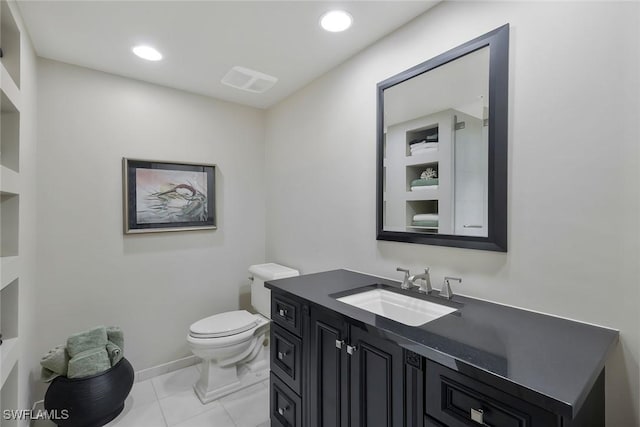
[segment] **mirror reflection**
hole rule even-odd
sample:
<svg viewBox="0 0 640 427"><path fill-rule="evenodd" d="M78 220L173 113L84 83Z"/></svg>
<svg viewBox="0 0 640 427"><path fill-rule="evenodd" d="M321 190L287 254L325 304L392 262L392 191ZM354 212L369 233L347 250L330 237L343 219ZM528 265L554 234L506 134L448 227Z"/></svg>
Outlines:
<svg viewBox="0 0 640 427"><path fill-rule="evenodd" d="M416 233L487 237L488 233L488 157L489 45L429 71L411 78L384 90L383 139L383 230Z"/></svg>

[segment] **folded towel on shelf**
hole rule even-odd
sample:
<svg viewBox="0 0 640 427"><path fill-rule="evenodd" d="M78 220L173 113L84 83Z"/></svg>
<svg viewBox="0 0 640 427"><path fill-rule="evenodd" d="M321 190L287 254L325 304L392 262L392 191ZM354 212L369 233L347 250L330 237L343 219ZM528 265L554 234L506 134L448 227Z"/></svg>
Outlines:
<svg viewBox="0 0 640 427"><path fill-rule="evenodd" d="M412 225L418 227L422 227L437 228L438 226L438 220L426 220L424 221L414 221L413 220Z"/></svg>
<svg viewBox="0 0 640 427"><path fill-rule="evenodd" d="M423 155L424 154L433 153L437 151L437 147L433 148L423 148L415 150L411 150L411 156Z"/></svg>
<svg viewBox="0 0 640 427"><path fill-rule="evenodd" d="M115 366L123 357L123 353L119 346L118 346L110 341L109 341L106 346L106 350L109 356L111 366Z"/></svg>
<svg viewBox="0 0 640 427"><path fill-rule="evenodd" d="M433 190L437 190L438 189L438 185L431 185L429 186L414 186L410 187L410 190L413 191Z"/></svg>
<svg viewBox="0 0 640 427"><path fill-rule="evenodd" d="M72 358L85 351L100 348L104 350L107 343L107 333L105 327L97 327L90 330L72 335L67 339L67 350L70 357Z"/></svg>
<svg viewBox="0 0 640 427"><path fill-rule="evenodd" d="M438 219L438 214L417 214L413 216L412 220L415 221L437 221Z"/></svg>
<svg viewBox="0 0 640 427"><path fill-rule="evenodd" d="M106 330L108 341L110 341L119 347L124 352L124 339L123 332L120 327L114 326L108 326Z"/></svg>
<svg viewBox="0 0 640 427"><path fill-rule="evenodd" d="M429 179L417 179L412 181L411 183L411 187L424 186L429 186L438 185L438 178L431 178Z"/></svg>
<svg viewBox="0 0 640 427"><path fill-rule="evenodd" d="M50 350L45 354L42 357L40 361L41 366L48 371L49 371L58 375L67 375L67 371L69 359L69 356L66 349L64 345L58 345Z"/></svg>
<svg viewBox="0 0 640 427"><path fill-rule="evenodd" d="M410 148L412 151L425 148L435 148L439 147L437 142L430 142L422 141L424 142L413 143L415 144L410 144Z"/></svg>
<svg viewBox="0 0 640 427"><path fill-rule="evenodd" d="M100 348L95 348L78 354L70 359L68 370L68 378L80 378L90 376L108 370L111 366L109 356L104 346Z"/></svg>

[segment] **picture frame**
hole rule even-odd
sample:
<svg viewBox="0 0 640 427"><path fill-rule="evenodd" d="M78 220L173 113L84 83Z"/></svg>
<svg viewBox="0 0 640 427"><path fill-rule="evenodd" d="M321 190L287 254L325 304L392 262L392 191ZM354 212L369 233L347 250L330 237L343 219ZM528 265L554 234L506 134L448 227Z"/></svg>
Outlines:
<svg viewBox="0 0 640 427"><path fill-rule="evenodd" d="M215 200L215 164L158 161L123 158L123 196L124 218L124 234L177 231L216 229Z"/></svg>

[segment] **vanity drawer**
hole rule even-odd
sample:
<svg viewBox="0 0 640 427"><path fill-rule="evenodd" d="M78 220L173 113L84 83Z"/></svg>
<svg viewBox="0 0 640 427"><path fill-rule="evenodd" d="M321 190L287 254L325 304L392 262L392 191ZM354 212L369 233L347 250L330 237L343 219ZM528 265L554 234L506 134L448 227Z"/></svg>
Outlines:
<svg viewBox="0 0 640 427"><path fill-rule="evenodd" d="M284 296L272 293L271 304L271 317L274 322L295 334L299 336L301 335L301 323L300 318L301 308L299 303Z"/></svg>
<svg viewBox="0 0 640 427"><path fill-rule="evenodd" d="M525 401L471 378L433 362L427 361L425 387L425 409L427 414L450 427L475 426L484 425L494 427L552 427L558 425L558 421L555 415Z"/></svg>
<svg viewBox="0 0 640 427"><path fill-rule="evenodd" d="M427 427L447 427L433 418L432 418L427 415L425 415L424 418L424 426Z"/></svg>
<svg viewBox="0 0 640 427"><path fill-rule="evenodd" d="M270 390L270 417L272 426L287 427L302 427L302 409L301 398L297 395L289 388L275 375L271 375Z"/></svg>
<svg viewBox="0 0 640 427"><path fill-rule="evenodd" d="M297 337L288 332L278 325L274 325L271 329L271 351L271 370L280 377L280 379L299 395L301 390L302 350L302 341Z"/></svg>

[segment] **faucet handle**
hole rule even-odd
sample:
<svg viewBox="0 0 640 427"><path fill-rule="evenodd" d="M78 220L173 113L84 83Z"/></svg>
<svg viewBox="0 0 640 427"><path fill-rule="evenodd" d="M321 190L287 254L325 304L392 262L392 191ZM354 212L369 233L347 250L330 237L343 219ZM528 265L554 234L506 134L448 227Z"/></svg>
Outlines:
<svg viewBox="0 0 640 427"><path fill-rule="evenodd" d="M431 285L430 274L430 268L428 267L424 269L424 276L423 280L424 282L424 286L420 288L420 291L425 293L428 294L432 292L433 290Z"/></svg>
<svg viewBox="0 0 640 427"><path fill-rule="evenodd" d="M396 271L404 272L404 277L401 286L402 289L406 289L410 287L409 284L409 282L410 270L398 267L397 267Z"/></svg>
<svg viewBox="0 0 640 427"><path fill-rule="evenodd" d="M453 297L453 293L450 285L450 281L453 280L457 281L462 284L462 279L460 278L445 276L444 278L444 282L441 289L440 294L440 296L450 299Z"/></svg>

